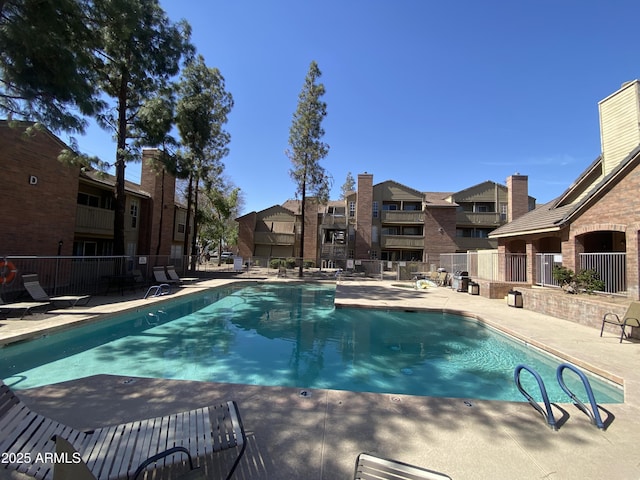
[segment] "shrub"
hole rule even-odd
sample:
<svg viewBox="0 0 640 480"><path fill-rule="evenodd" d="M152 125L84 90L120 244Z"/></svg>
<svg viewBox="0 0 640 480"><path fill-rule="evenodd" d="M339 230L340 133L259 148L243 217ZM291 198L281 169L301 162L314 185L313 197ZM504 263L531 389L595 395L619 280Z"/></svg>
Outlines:
<svg viewBox="0 0 640 480"><path fill-rule="evenodd" d="M269 264L270 268L274 269L278 269L280 266L284 264L283 260L279 259L271 259Z"/></svg>
<svg viewBox="0 0 640 480"><path fill-rule="evenodd" d="M315 267L315 262L312 260L305 260L303 263L303 267L306 269L313 268Z"/></svg>
<svg viewBox="0 0 640 480"><path fill-rule="evenodd" d="M553 271L553 277L560 285L563 290L568 293L579 293L583 291L591 295L595 291L603 291L605 287L605 282L600 279L598 272L592 269L583 270L576 275L572 270L562 266L554 266Z"/></svg>
<svg viewBox="0 0 640 480"><path fill-rule="evenodd" d="M296 260L293 258L287 258L284 262L286 268L290 269L295 268L296 264Z"/></svg>

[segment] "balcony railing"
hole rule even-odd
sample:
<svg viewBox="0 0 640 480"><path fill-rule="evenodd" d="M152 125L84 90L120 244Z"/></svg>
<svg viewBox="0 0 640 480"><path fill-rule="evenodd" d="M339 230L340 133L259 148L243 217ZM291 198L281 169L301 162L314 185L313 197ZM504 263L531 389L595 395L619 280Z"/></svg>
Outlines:
<svg viewBox="0 0 640 480"><path fill-rule="evenodd" d="M293 245L295 241L295 235L293 234L278 233L272 232L255 232L254 239L255 244L282 245Z"/></svg>
<svg viewBox="0 0 640 480"><path fill-rule="evenodd" d="M456 221L459 226L463 225L486 226L498 226L506 222L501 219L500 213L494 212L466 212L457 212L456 217Z"/></svg>
<svg viewBox="0 0 640 480"><path fill-rule="evenodd" d="M98 234L108 235L113 234L114 222L114 212L115 211L82 205L77 205L76 214L76 225L75 230L77 233Z"/></svg>
<svg viewBox="0 0 640 480"><path fill-rule="evenodd" d="M409 224L420 224L424 223L424 213L421 211L409 211L387 210L383 210L381 213L381 219L382 223Z"/></svg>
<svg viewBox="0 0 640 480"><path fill-rule="evenodd" d="M347 222L347 217L344 215L338 215L326 214L323 215L321 225L326 226L336 226L346 228Z"/></svg>
<svg viewBox="0 0 640 480"><path fill-rule="evenodd" d="M498 245L497 239L492 239L476 237L456 237L455 240L457 247L459 251L479 250L490 249L496 249Z"/></svg>
<svg viewBox="0 0 640 480"><path fill-rule="evenodd" d="M424 249L424 236L410 235L382 235L381 248L386 249L394 248L403 249Z"/></svg>

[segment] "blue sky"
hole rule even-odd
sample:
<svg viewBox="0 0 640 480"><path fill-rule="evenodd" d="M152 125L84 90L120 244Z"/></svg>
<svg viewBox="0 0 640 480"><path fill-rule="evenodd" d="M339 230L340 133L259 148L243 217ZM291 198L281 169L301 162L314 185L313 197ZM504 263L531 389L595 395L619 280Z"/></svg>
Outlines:
<svg viewBox="0 0 640 480"><path fill-rule="evenodd" d="M323 124L330 153L321 163L334 180L333 198L338 198L347 174L374 173L374 184L391 179L421 191L457 191L489 179L502 183L515 172L529 176L529 193L542 204L560 195L601 152L597 102L617 90L623 82L640 77L637 34L640 2L628 0L446 0L269 0L160 0L172 20L186 19L193 27L193 41L209 66L219 68L236 103L226 128L231 133L230 155L224 160L226 174L243 191L246 212L261 210L295 197L296 188L289 176L290 162L285 153L293 113L310 61L315 60L321 68L328 114ZM81 150L113 162L115 147L109 133L93 127L79 142ZM128 165L127 178L139 182L139 166Z"/></svg>

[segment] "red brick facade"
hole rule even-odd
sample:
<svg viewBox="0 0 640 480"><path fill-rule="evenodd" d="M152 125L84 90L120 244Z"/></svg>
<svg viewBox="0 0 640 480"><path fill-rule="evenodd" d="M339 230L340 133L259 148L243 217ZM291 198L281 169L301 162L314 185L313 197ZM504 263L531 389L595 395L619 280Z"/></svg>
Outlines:
<svg viewBox="0 0 640 480"><path fill-rule="evenodd" d="M58 243L62 241L61 255L72 255L78 188L79 168L66 166L60 163L57 158L61 151L67 147L54 136L45 131L37 131L31 136L26 136L22 127L11 128L3 121L0 125L0 161L3 185L0 189L0 203L2 211L3 227L0 231L0 255L56 255L58 251Z"/></svg>
<svg viewBox="0 0 640 480"><path fill-rule="evenodd" d="M358 174L357 187L356 221L355 232L355 240L354 259L371 259L372 239L373 192L373 174Z"/></svg>

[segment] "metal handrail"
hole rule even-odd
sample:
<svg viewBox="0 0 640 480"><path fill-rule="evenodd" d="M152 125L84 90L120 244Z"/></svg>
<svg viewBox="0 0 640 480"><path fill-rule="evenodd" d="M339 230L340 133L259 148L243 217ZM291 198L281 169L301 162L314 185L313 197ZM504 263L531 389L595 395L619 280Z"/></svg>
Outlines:
<svg viewBox="0 0 640 480"><path fill-rule="evenodd" d="M592 424L596 425L599 429L606 429L599 413L598 406L588 379L584 373L576 367L570 364L564 363L558 366L556 373L557 379L564 392L568 394L575 403L575 405L589 417ZM577 397L566 385L563 378L563 373L565 369L569 369L578 375L582 382L585 389L591 406L591 410L580 400Z"/></svg>
<svg viewBox="0 0 640 480"><path fill-rule="evenodd" d="M555 431L559 430L553 413L544 382L538 373L532 368L524 364L520 364L515 368L514 377L516 385L519 390L533 407L544 417L549 427ZM526 370L533 375L537 382L541 392L546 411L541 407L538 403L522 386L520 380L520 374L522 370Z"/></svg>

